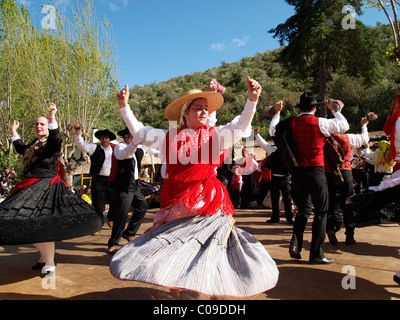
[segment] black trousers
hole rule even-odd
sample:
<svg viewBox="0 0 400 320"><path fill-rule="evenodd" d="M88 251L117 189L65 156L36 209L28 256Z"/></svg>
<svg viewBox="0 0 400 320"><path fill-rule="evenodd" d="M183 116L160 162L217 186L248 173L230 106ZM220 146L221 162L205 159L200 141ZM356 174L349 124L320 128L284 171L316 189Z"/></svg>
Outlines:
<svg viewBox="0 0 400 320"><path fill-rule="evenodd" d="M347 198L353 195L354 191L354 185L352 171L350 170L341 170L344 182L336 187L331 178L330 173L326 173L327 180L328 184L329 194L329 204L327 224L327 230L332 230L336 232L340 230L341 226L342 219L339 212L336 211L336 206L337 202L343 210L343 217L346 229L346 235L353 236L354 232L354 214L349 215L344 212L345 205ZM335 196L339 193L339 199Z"/></svg>
<svg viewBox="0 0 400 320"><path fill-rule="evenodd" d="M118 245L123 233L127 236L135 236L148 209L148 205L142 192L138 187L136 182L132 182L129 187L121 188L116 187L115 193L116 205L116 210L113 222L112 234L107 245L110 247ZM128 217L129 210L132 205L133 212L129 223L125 230L126 221Z"/></svg>
<svg viewBox="0 0 400 320"><path fill-rule="evenodd" d="M324 258L323 245L326 235L326 227L328 207L329 198L328 191L328 187L325 174L323 167L296 167L292 173L292 192L293 198L298 208L298 212L294 221L292 238L290 244L296 246L300 252L303 246L303 236L308 219L311 214L314 205L314 219L312 225L312 238L310 248L310 259L320 259Z"/></svg>
<svg viewBox="0 0 400 320"><path fill-rule="evenodd" d="M285 213L285 217L288 221L293 219L292 203L291 190L291 185L288 176L280 177L272 174L270 185L270 189L272 206L272 214L271 219L276 220L280 220L279 211L279 207L280 193L282 194L282 198L284 205Z"/></svg>
<svg viewBox="0 0 400 320"><path fill-rule="evenodd" d="M113 221L114 209L114 184L109 180L107 176L96 175L92 177L91 189L92 195L92 204L96 211L103 217L103 213L105 210L105 206L107 202L109 204L109 208L108 219Z"/></svg>

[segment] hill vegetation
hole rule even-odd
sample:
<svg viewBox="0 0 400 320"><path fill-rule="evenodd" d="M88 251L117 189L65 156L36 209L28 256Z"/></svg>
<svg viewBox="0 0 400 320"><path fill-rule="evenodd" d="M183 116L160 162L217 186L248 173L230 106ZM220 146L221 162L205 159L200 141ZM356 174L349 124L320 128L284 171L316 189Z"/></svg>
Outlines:
<svg viewBox="0 0 400 320"><path fill-rule="evenodd" d="M171 102L185 94L190 89L202 89L211 79L215 78L227 89L224 95L224 104L217 112L218 124L224 124L230 121L242 111L247 98L246 75L251 76L261 83L263 90L253 122L253 127L259 127L261 135L268 138L268 130L270 119L265 117L264 108L282 99L286 107L282 117L286 117L297 114L296 108L291 107L299 102L300 95L305 91L311 91L318 96L313 87L312 81L301 74L292 71L285 67L278 59L282 48L259 53L251 57L246 57L237 62L231 63L221 62L220 66L207 70L173 78L163 82L132 88L129 103L139 120L147 125L164 128L168 128L168 123L164 114L165 107ZM362 77L349 76L345 73L338 72L330 74L330 80L327 84L327 97L342 100L345 105L343 112L351 124L351 132L359 132L361 118L369 112L375 112L380 118L369 125L370 130L381 130L392 101L400 88L400 79L399 68L384 56L390 42L391 31L389 25L377 25L376 27L370 28L379 50L379 73L373 82L367 81Z"/></svg>

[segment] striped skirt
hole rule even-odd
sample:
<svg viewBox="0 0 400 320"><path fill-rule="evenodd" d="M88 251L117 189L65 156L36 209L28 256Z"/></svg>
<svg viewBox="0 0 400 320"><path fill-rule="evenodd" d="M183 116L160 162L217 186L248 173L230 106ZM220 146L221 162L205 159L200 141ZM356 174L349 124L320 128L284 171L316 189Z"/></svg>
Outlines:
<svg viewBox="0 0 400 320"><path fill-rule="evenodd" d="M275 263L261 243L248 233L234 226L232 217L223 215L221 211L213 216L194 216L173 221L160 226L131 241L115 253L110 264L110 271L116 277L123 280L134 280L159 285L170 288L175 288L198 292L205 295L214 296L247 297L255 295L271 289L276 285L279 273Z"/></svg>

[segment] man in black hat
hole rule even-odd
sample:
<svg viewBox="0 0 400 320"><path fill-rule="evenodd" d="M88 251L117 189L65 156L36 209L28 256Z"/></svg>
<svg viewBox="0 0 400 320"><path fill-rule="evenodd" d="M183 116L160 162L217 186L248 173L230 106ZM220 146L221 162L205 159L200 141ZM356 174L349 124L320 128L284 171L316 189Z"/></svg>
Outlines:
<svg viewBox="0 0 400 320"><path fill-rule="evenodd" d="M110 179L113 155L113 150L115 145L111 144L111 141L116 139L116 135L107 129L103 130L99 130L95 132L95 137L100 140L100 144L88 143L83 140L81 133L81 124L77 123L74 127L76 134L76 142L79 149L88 153L91 160L90 174L92 175L91 187L92 191L92 204L98 213L102 215L105 210L105 204L108 203L109 207L108 220L113 221L113 198L114 194L113 187L113 183Z"/></svg>
<svg viewBox="0 0 400 320"><path fill-rule="evenodd" d="M108 251L111 255L116 251L121 237L129 241L133 240L140 226L148 208L147 202L137 183L139 176L141 161L144 154L144 150L138 146L128 128L123 129L117 133L124 138L124 142L117 145L114 150L114 154L118 162L118 167L115 179L115 197L116 203L114 220L111 237L108 243ZM125 230L125 225L131 205L134 209L129 223Z"/></svg>
<svg viewBox="0 0 400 320"><path fill-rule="evenodd" d="M333 134L346 132L350 126L345 118L335 107L333 98L327 101L327 107L332 111L334 118L330 119L315 117L316 107L325 102L318 102L312 93L306 92L300 97L300 104L295 106L301 111L298 116L278 123L280 119L280 113L283 108L282 104L275 104L275 114L270 125L270 135L274 136L281 131L280 126L286 126L288 121L292 131L295 147L293 151L297 164L291 171L292 179L293 198L298 208L298 212L295 218L289 251L291 258L301 259L300 253L302 249L304 231L309 217L314 209L314 220L312 226L312 235L309 262L313 264L326 264L333 263L333 260L325 256L322 248L326 237L326 226L329 200L328 187L324 169L324 155L323 148L327 137Z"/></svg>

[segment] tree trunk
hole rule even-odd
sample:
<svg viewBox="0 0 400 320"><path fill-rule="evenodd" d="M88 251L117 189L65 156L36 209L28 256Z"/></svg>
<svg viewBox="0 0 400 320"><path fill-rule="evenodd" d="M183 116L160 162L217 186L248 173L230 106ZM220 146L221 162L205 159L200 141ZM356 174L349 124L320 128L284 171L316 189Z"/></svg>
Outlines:
<svg viewBox="0 0 400 320"><path fill-rule="evenodd" d="M319 75L319 95L321 100L325 101L326 99L326 92L327 76L326 63L326 59L324 54L322 54L320 58ZM327 109L326 104L322 104L320 108L320 116L326 118L327 116Z"/></svg>

